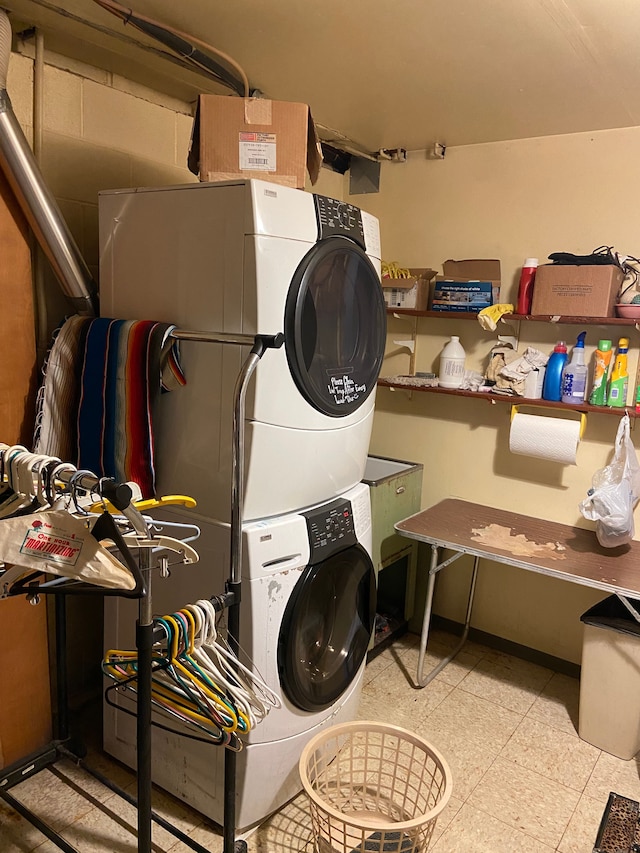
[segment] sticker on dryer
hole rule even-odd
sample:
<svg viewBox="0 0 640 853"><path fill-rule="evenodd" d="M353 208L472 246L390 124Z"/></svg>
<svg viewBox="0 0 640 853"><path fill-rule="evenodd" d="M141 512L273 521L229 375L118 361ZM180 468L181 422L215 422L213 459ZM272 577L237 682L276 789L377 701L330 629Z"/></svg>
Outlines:
<svg viewBox="0 0 640 853"><path fill-rule="evenodd" d="M352 403L359 399L362 394L366 392L366 384L358 384L346 374L342 376L332 376L327 387L328 394L334 401L336 405L340 405Z"/></svg>
<svg viewBox="0 0 640 853"><path fill-rule="evenodd" d="M239 166L240 170L276 172L276 133L243 131L239 133Z"/></svg>

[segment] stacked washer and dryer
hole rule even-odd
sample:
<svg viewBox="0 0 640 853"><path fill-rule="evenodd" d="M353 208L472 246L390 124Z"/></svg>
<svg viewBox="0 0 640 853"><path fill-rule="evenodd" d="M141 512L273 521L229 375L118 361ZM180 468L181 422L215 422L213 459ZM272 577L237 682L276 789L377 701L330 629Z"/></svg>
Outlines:
<svg viewBox="0 0 640 853"><path fill-rule="evenodd" d="M171 322L180 328L250 335L284 333L285 343L280 350L268 350L256 367L246 398L241 625L240 646L282 702L248 735L238 759L236 818L238 830L257 824L298 792L297 762L303 747L320 728L356 717L368 644L375 617L375 575L371 557L371 517L368 487L361 483L369 446L376 386L384 350L387 318L380 283L380 246L378 220L355 207L329 198L254 179L106 192L100 195L101 309L103 316ZM155 422L158 494L187 494L197 499L196 511L165 510L165 519L198 524L200 563L176 569L168 580L153 582L153 612L171 612L190 602L221 593L229 573L230 552L232 416L234 387L247 351L219 344L184 342L181 357L188 385L161 397ZM154 782L218 822L223 820L223 751L155 728L152 753ZM135 719L105 704L104 749L123 762L135 767ZM136 602L110 597L105 604L105 645L109 648L134 648Z"/></svg>

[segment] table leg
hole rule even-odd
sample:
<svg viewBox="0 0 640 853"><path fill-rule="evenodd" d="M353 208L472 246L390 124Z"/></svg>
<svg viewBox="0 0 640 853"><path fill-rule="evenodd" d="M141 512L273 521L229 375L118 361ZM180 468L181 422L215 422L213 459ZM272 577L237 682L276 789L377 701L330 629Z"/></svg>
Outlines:
<svg viewBox="0 0 640 853"><path fill-rule="evenodd" d="M431 545L431 562L430 566L418 661L417 678L417 684L419 688L423 688L434 679L459 652L465 643L469 632L476 582L479 558L474 557L464 629L462 636L456 648L425 676L423 670L430 625L436 573L463 554L459 553L442 564L438 565L438 546Z"/></svg>

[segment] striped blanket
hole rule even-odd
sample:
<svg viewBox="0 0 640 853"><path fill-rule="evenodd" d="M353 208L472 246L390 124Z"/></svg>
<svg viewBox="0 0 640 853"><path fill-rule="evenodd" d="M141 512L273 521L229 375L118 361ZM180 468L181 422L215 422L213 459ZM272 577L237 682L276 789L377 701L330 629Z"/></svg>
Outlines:
<svg viewBox="0 0 640 853"><path fill-rule="evenodd" d="M154 411L159 394L185 384L179 361L177 342L170 338L173 325L151 321L128 321L104 318L92 319L72 317L61 328L54 342L46 365L37 430L36 452L58 456L100 476L109 476L123 482L137 482L144 498L155 496Z"/></svg>

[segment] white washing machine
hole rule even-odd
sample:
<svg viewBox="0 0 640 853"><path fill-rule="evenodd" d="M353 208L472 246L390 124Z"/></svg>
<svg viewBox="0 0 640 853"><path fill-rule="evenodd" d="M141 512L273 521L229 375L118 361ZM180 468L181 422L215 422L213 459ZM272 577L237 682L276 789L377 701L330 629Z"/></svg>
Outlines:
<svg viewBox="0 0 640 853"><path fill-rule="evenodd" d="M272 711L244 740L247 746L238 754L236 809L237 828L241 830L258 823L300 791L298 761L303 747L322 727L356 718L367 649L375 618L375 573L371 558L371 519L369 487L360 483L340 497L310 510L246 524L243 529L242 586L240 644L258 671L280 698L282 706ZM223 749L153 729L152 781L220 824L223 819ZM170 613L193 601L220 592L228 574L230 529L226 524L201 522L193 513L170 512L165 517L202 523L202 535L195 545L201 557L200 564L176 569L168 580L153 580L154 612L159 615ZM135 767L136 719L105 704L104 723L104 749L127 765ZM137 602L109 597L105 603L105 648L133 648Z"/></svg>
<svg viewBox="0 0 640 853"><path fill-rule="evenodd" d="M244 519L248 520L283 514L335 497L362 480L372 425L376 382L382 362L386 331L386 313L380 282L380 246L378 220L355 207L330 198L257 180L239 180L213 184L199 183L164 188L109 191L100 194L100 299L102 316L126 319L155 319L186 329L253 335L285 333L285 346L265 353L251 381L246 403ZM158 493L195 496L203 517L219 520L230 519L231 434L233 389L247 348L205 343L181 342L182 360L187 379L186 387L161 396L158 409L156 455Z"/></svg>

